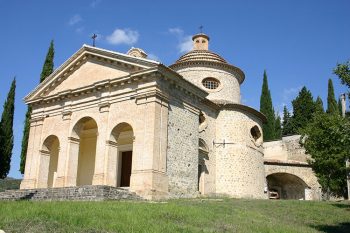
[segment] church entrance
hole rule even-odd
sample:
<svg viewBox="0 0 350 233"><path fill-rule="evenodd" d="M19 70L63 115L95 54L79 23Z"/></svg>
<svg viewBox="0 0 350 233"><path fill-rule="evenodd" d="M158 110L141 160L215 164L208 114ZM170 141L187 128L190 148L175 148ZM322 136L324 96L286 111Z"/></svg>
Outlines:
<svg viewBox="0 0 350 233"><path fill-rule="evenodd" d="M59 139L54 135L49 135L45 140L40 151L41 155L40 170L41 177L40 178L39 186L40 188L44 188L48 187L49 188L54 187L54 186L57 170L59 151Z"/></svg>
<svg viewBox="0 0 350 233"><path fill-rule="evenodd" d="M111 162L110 167L110 171L116 171L110 175L111 179L111 184L117 187L130 187L131 181L132 168L133 160L133 153L134 133L132 128L130 124L124 122L119 124L113 128L110 139L111 143L115 145L109 151L109 159Z"/></svg>
<svg viewBox="0 0 350 233"><path fill-rule="evenodd" d="M127 152L122 152L121 158L122 156L121 173L121 177L120 186L123 187L129 187L130 185L130 181L132 162L132 151L125 151Z"/></svg>

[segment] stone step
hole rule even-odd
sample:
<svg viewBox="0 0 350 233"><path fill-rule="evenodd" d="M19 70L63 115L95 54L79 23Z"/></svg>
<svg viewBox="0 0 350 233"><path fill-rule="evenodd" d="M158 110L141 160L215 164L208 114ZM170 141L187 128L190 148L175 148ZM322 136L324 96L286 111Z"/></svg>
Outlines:
<svg viewBox="0 0 350 233"><path fill-rule="evenodd" d="M19 190L7 190L4 192L0 192L0 200L92 200L90 201L97 200L142 200L142 198L134 193L129 191L128 189L114 187L101 185L89 185L87 186L72 187L54 188L41 189Z"/></svg>

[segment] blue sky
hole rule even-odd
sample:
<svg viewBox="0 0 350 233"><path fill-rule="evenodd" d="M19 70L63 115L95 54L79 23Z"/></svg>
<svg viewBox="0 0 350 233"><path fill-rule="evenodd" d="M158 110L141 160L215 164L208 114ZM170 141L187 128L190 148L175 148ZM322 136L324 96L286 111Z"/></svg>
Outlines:
<svg viewBox="0 0 350 233"><path fill-rule="evenodd" d="M300 88L305 85L311 90L315 98L319 95L326 104L328 77L333 79L336 96L347 90L331 72L336 64L350 59L350 1L346 0L275 0L255 1L249 0L233 1L185 1L181 0L173 1L132 1L93 0L79 1L8 1L0 0L0 26L1 30L0 49L1 53L0 64L0 106L3 105L13 77L17 77L16 101L14 127L15 143L9 177L22 177L18 171L23 124L26 108L22 99L37 85L45 56L51 39L55 41L55 69L83 45L93 43L90 38L93 33L98 34L97 47L118 51L125 52L132 46L142 48L152 57L167 65L171 64L189 48L189 37L197 32L200 25L204 26L203 31L210 36L210 50L219 54L232 64L241 68L246 73L246 79L241 88L243 103L258 109L262 82L263 70L267 70L269 85L276 110L281 111L285 103L290 109L290 101L295 98Z"/></svg>

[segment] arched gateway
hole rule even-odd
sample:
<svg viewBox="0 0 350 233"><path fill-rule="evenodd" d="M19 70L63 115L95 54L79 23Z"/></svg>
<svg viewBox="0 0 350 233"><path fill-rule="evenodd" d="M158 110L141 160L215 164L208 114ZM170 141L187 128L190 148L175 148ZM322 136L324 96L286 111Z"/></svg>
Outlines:
<svg viewBox="0 0 350 233"><path fill-rule="evenodd" d="M93 118L89 117L84 117L77 122L73 128L72 132L71 143L71 147L70 156L72 160L78 158L76 178L76 186L86 185L90 185L92 184L95 166L96 152L96 147L98 131L97 123Z"/></svg>

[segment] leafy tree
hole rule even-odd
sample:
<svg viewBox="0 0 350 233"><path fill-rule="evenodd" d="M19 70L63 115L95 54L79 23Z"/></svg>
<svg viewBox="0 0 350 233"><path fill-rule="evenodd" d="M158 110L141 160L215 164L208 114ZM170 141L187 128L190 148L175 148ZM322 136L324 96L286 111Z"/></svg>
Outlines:
<svg viewBox="0 0 350 233"><path fill-rule="evenodd" d="M319 114L324 113L324 110L323 103L322 99L318 96L315 102L315 114Z"/></svg>
<svg viewBox="0 0 350 233"><path fill-rule="evenodd" d="M282 135L281 117L280 117L277 112L275 115L275 139L281 139Z"/></svg>
<svg viewBox="0 0 350 233"><path fill-rule="evenodd" d="M338 114L338 108L334 93L334 89L333 84L331 79L329 79L328 82L328 88L327 105L327 113L334 114Z"/></svg>
<svg viewBox="0 0 350 233"><path fill-rule="evenodd" d="M32 112L31 106L28 106L25 118L23 134L22 141L21 155L20 170L21 173L24 174L26 157L28 145L30 122L31 110ZM53 72L54 66L54 42L52 39L45 59L40 77L40 82L44 81L46 77L47 77Z"/></svg>
<svg viewBox="0 0 350 233"><path fill-rule="evenodd" d="M327 199L331 194L346 197L346 176L345 159L350 155L350 122L348 118L343 118L337 114L318 114L320 115L315 115L314 120L305 127L303 131L303 136L304 142L300 141L306 149L306 153L310 154L311 158L309 163L314 171L323 190L327 195Z"/></svg>
<svg viewBox="0 0 350 233"><path fill-rule="evenodd" d="M338 76L341 81L342 84L348 86L346 87L350 88L350 60L342 64L337 64L337 66L334 70L334 73ZM348 93L349 99L350 97L350 90Z"/></svg>
<svg viewBox="0 0 350 233"><path fill-rule="evenodd" d="M304 86L299 93L299 94L292 102L293 107L292 128L292 132L295 133L300 133L300 130L305 127L308 123L312 121L315 110L315 105L311 92Z"/></svg>
<svg viewBox="0 0 350 233"><path fill-rule="evenodd" d="M275 122L274 111L272 103L272 100L269 88L268 89L268 84L266 71L265 69L263 76L263 80L262 91L260 99L260 112L262 112L267 118L267 123L263 124L263 133L264 141L274 140L275 138Z"/></svg>
<svg viewBox="0 0 350 233"><path fill-rule="evenodd" d="M0 139L0 179L5 178L8 174L10 169L10 165L12 153L13 145L13 126L15 97L16 81L15 77L12 82L11 87L8 93L7 98L4 104L3 109L2 115L0 123L1 132Z"/></svg>
<svg viewBox="0 0 350 233"><path fill-rule="evenodd" d="M283 116L282 131L282 135L284 136L291 135L295 133L293 130L291 115L286 106L284 106L283 112Z"/></svg>
<svg viewBox="0 0 350 233"><path fill-rule="evenodd" d="M334 70L334 72L340 79L343 85L345 85L349 87L350 89L350 61L347 62L343 64L337 64L337 66Z"/></svg>

